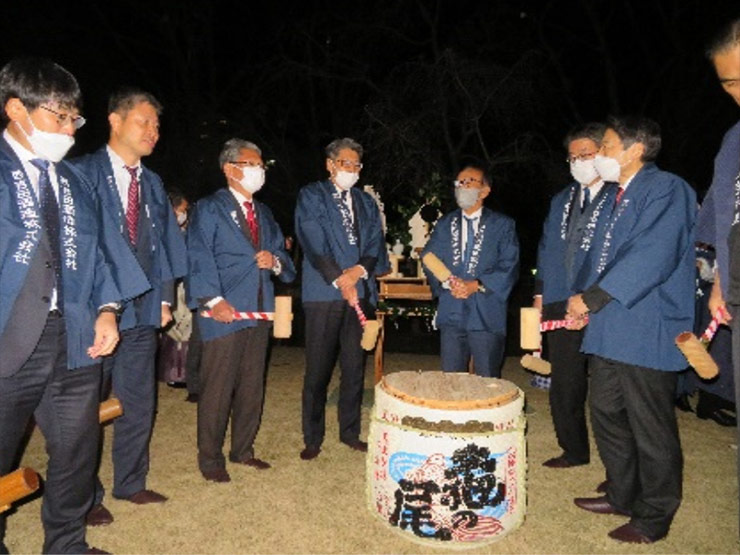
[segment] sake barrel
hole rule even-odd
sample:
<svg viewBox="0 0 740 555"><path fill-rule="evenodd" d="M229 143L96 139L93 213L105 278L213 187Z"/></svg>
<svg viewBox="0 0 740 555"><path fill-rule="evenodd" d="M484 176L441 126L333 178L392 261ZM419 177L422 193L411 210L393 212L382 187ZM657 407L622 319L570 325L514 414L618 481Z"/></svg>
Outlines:
<svg viewBox="0 0 740 555"><path fill-rule="evenodd" d="M523 412L524 394L516 385L505 380L460 373L402 371L386 375L375 387L375 401L371 417L367 463L367 496L370 510L391 528L411 540L430 545L456 547L478 546L498 540L521 525L526 511L526 469L525 418Z"/></svg>

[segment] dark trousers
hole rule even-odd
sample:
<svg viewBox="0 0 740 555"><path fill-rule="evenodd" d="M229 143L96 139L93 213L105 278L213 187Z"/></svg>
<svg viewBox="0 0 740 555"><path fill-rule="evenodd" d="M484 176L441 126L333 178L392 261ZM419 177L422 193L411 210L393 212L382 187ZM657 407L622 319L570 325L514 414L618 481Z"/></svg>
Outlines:
<svg viewBox="0 0 740 555"><path fill-rule="evenodd" d="M200 333L197 314L193 313L191 335L189 341L188 352L186 360L186 370L185 368L187 390L189 394L198 394L200 387L199 369L202 355L202 341Z"/></svg>
<svg viewBox="0 0 740 555"><path fill-rule="evenodd" d="M505 345L505 335L501 333L482 331L471 331L455 327L445 326L440 329L441 364L444 372L466 372L468 368L468 363L472 355L475 373L479 376L500 378Z"/></svg>
<svg viewBox="0 0 740 555"><path fill-rule="evenodd" d="M361 426L361 409L364 381L364 354L360 345L362 329L354 309L342 300L329 302L313 302L304 304L306 326L305 337L305 348L306 366L302 397L302 425L305 445L311 447L321 447L325 433L325 407L327 399L327 391L338 353L341 373L338 412L340 441L355 442L359 437Z"/></svg>
<svg viewBox="0 0 740 555"><path fill-rule="evenodd" d="M608 360L597 356L592 356L590 362L591 384L590 404L593 430L599 452L609 480L607 495L611 505L631 513L633 525L650 537L661 537L667 533L682 498L682 470L683 462L674 405L677 377L675 372L665 372Z"/></svg>
<svg viewBox="0 0 740 555"><path fill-rule="evenodd" d="M114 420L112 454L114 477L112 493L115 497L126 498L144 489L149 468L149 444L154 424L156 393L155 360L157 345L156 329L151 326L139 326L120 332L121 339L114 355L105 359L103 365L103 398L107 397L108 390L112 388L112 392L122 402L123 414ZM99 479L97 479L95 504L102 503L105 491Z"/></svg>
<svg viewBox="0 0 740 555"><path fill-rule="evenodd" d="M589 462L590 458L589 440L586 419L586 403L588 387L588 357L579 351L584 332L561 329L550 331L545 334L548 350L548 356L552 369L549 397L553 422L559 445L568 461L573 464L584 464Z"/></svg>
<svg viewBox="0 0 740 555"><path fill-rule="evenodd" d="M266 322L259 322L256 327L247 328L228 335L204 342L200 371L200 385L197 426L198 460L201 472L226 467L222 450L229 417L231 413L231 447L229 458L233 461L242 461L254 457L253 445L261 422L264 397L265 368L266 354L271 326Z"/></svg>
<svg viewBox="0 0 740 555"><path fill-rule="evenodd" d="M733 317L731 321L732 331L732 353L733 365L734 385L736 409L740 410L740 307L736 306L731 306L730 311ZM737 462L737 484L740 484L740 455ZM740 445L740 418L737 427L737 434L738 442ZM738 514L740 519L740 511Z"/></svg>
<svg viewBox="0 0 740 555"><path fill-rule="evenodd" d="M100 379L100 364L71 370L67 370L67 356L65 324L61 317L49 316L39 342L30 357L16 374L0 379L0 475L4 475L16 468L20 455L19 450L32 415L46 440L48 462L41 513L45 535L43 553L83 553L87 548L85 537L85 516L92 505L99 433L98 410ZM2 541L4 536L6 516L0 512L0 552L8 553Z"/></svg>

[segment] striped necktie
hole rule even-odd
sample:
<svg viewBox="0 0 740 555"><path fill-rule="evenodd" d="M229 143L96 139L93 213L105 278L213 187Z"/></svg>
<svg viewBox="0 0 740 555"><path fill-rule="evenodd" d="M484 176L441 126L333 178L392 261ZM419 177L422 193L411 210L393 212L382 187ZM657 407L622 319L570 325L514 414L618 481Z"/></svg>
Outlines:
<svg viewBox="0 0 740 555"><path fill-rule="evenodd" d="M128 193L128 204L126 214L127 229L130 241L132 245L136 245L139 215L139 191L138 168L134 167L125 166L131 177Z"/></svg>

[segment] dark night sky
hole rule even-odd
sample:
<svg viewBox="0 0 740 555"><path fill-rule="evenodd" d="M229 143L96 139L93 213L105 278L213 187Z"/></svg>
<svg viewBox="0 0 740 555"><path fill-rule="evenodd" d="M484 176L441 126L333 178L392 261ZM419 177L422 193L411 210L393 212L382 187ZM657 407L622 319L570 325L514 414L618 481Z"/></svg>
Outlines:
<svg viewBox="0 0 740 555"><path fill-rule="evenodd" d="M110 91L121 84L134 84L154 92L165 106L161 141L148 163L164 177L167 186L177 186L196 198L222 185L215 160L222 141L234 135L252 139L263 147L265 157L277 160L263 195L289 233L297 188L323 175L323 145L336 136L352 135L367 146L363 182L377 184L392 221L399 207L421 202L436 193L449 202L449 182L460 163L472 158L490 166L495 184L491 204L516 218L523 247L523 263L530 266L549 196L568 181L561 138L572 125L616 113L639 113L654 118L663 127L664 147L658 164L685 177L700 193L709 185L712 159L723 133L740 115L736 105L721 90L703 53L707 38L723 23L740 15L738 1L674 0L472 1L381 0L336 3L325 1L282 2L163 0L44 2L9 2L0 21L0 63L19 55L44 55L59 62L79 77L89 124L78 134L74 155L96 148L107 139L106 100Z"/></svg>

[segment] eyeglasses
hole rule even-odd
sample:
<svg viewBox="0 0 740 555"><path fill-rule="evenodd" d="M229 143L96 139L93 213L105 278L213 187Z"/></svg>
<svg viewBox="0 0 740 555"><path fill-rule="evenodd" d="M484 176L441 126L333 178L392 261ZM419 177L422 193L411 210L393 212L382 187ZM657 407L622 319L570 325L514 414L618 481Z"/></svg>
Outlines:
<svg viewBox="0 0 740 555"><path fill-rule="evenodd" d="M483 185L483 180L471 177L460 180L456 180L453 182L455 187L459 187L468 188L475 184Z"/></svg>
<svg viewBox="0 0 740 555"><path fill-rule="evenodd" d="M356 162L350 160L342 159L335 159L334 163L344 169L355 169L359 170L362 169L363 165L362 163Z"/></svg>
<svg viewBox="0 0 740 555"><path fill-rule="evenodd" d="M82 116L78 115L72 115L68 113L62 113L54 110L44 105L40 105L39 107L55 115L58 123L61 128L71 123L76 130L79 130L86 123L86 119Z"/></svg>
<svg viewBox="0 0 740 555"><path fill-rule="evenodd" d="M255 168L256 167L260 168L266 171L270 168L264 164L260 162L252 161L232 161L228 163L238 166L243 166Z"/></svg>
<svg viewBox="0 0 740 555"><path fill-rule="evenodd" d="M570 164L578 160L582 161L592 159L599 151L595 151L590 153L584 153L566 157L566 163Z"/></svg>

